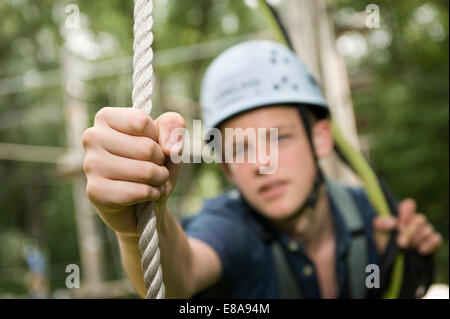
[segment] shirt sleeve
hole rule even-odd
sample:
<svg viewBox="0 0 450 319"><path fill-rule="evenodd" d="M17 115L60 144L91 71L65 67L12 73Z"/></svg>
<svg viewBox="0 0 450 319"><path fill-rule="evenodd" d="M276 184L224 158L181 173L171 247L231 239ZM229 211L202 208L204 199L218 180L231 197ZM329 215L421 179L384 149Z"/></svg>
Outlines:
<svg viewBox="0 0 450 319"><path fill-rule="evenodd" d="M247 231L243 224L237 219L228 217L229 212L204 210L197 215L186 219L181 222L187 236L201 240L213 248L218 255L222 266L222 274L217 285L222 287L226 286L230 288L234 284L238 281L239 276L246 271L248 262L247 257L249 254L249 243Z"/></svg>

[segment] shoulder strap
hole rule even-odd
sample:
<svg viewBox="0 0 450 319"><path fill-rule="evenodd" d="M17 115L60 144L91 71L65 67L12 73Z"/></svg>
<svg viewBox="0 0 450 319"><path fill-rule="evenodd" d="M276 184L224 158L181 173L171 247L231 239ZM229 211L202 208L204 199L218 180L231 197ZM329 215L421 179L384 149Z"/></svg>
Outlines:
<svg viewBox="0 0 450 319"><path fill-rule="evenodd" d="M298 281L292 271L290 266L287 261L287 256L286 256L280 243L275 239L271 244L271 248L274 259L279 287L279 293L281 299L303 299L303 295L297 283Z"/></svg>
<svg viewBox="0 0 450 319"><path fill-rule="evenodd" d="M365 286L366 276L366 272L365 270L369 260L368 255L367 239L364 230L364 223L360 212L353 197L345 187L331 180L327 180L328 191L339 212L343 218L347 228L351 231L352 235L350 247L347 257L346 263L348 268L350 295L351 299L356 299L365 298L367 295L367 287Z"/></svg>
<svg viewBox="0 0 450 319"><path fill-rule="evenodd" d="M337 207L344 220L344 222L352 234L350 248L346 260L350 282L350 298L357 299L365 298L367 294L367 287L365 286L366 276L365 270L368 262L367 240L364 231L364 223L361 215L353 197L345 187L331 180L327 180L328 191L334 203ZM282 247L278 241L274 240L271 244L271 248L274 258L279 286L280 298L285 299L303 299L304 297L297 283L298 281L292 271Z"/></svg>

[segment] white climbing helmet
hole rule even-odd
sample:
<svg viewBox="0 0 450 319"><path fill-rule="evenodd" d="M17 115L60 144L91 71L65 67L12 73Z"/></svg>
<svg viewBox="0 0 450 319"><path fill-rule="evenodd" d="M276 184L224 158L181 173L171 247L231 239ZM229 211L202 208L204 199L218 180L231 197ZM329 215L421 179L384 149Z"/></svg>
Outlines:
<svg viewBox="0 0 450 319"><path fill-rule="evenodd" d="M328 106L319 88L307 68L295 53L280 43L264 40L256 40L242 43L230 48L215 59L206 72L202 85L200 100L204 127L208 129L216 127L225 120L240 113L254 108L278 104L306 104L324 114L329 115Z"/></svg>

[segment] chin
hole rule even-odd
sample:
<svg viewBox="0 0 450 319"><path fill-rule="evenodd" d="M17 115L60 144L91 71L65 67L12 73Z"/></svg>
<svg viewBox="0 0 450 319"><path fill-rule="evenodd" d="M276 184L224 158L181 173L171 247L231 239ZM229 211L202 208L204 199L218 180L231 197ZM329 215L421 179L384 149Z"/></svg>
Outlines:
<svg viewBox="0 0 450 319"><path fill-rule="evenodd" d="M266 218L274 220L282 220L290 216L296 212L298 208L296 207L298 206L291 203L280 201L276 201L268 205L264 205L264 209L260 209L261 212Z"/></svg>

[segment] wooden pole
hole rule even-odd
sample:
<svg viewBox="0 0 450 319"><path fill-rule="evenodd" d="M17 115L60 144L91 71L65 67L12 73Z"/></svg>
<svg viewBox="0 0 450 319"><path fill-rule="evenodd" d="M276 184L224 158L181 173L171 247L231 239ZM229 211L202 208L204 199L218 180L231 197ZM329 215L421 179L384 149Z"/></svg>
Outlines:
<svg viewBox="0 0 450 319"><path fill-rule="evenodd" d="M78 241L81 263L81 270L82 286L95 288L100 286L103 281L103 257L101 247L101 238L98 233L97 228L97 217L92 206L87 197L85 192L86 186L86 180L84 174L80 173L73 176L73 195L77 227ZM84 102L85 98L85 88L82 77L78 71L83 68L74 54L66 50L63 57L64 73L64 80L66 91L66 105L65 109L66 129L67 142L71 150L70 157L74 164L78 163L82 163L84 154L82 143L82 135L84 131L88 126L88 116L86 106ZM65 40L70 36L70 29Z"/></svg>
<svg viewBox="0 0 450 319"><path fill-rule="evenodd" d="M317 82L322 89L329 104L334 121L338 124L346 138L359 150L358 141L352 102L350 86L344 60L337 51L335 44L334 22L329 13L326 0L285 0L283 14L289 34L293 43L294 48L311 71ZM346 183L356 184L357 180L354 174L337 160L336 155L321 161L321 165L328 176Z"/></svg>
<svg viewBox="0 0 450 319"><path fill-rule="evenodd" d="M28 145L20 144L0 143L0 160L23 161L28 162L49 163L54 164L58 163L58 158L64 154L68 150L62 147L46 146Z"/></svg>

